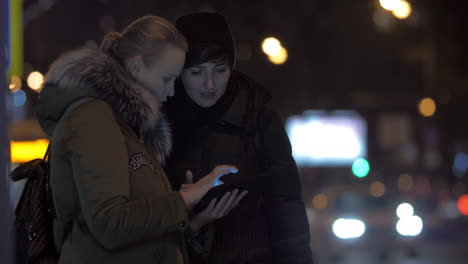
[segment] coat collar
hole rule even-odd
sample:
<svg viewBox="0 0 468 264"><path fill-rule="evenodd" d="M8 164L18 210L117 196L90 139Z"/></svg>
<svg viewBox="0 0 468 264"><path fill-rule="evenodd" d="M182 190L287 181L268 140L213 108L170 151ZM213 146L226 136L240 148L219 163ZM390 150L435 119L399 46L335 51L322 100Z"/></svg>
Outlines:
<svg viewBox="0 0 468 264"><path fill-rule="evenodd" d="M132 129L147 141L150 141L159 161L164 163L164 158L169 154L172 146L170 128L160 109L160 104L150 91L136 82L119 62L100 51L95 49L82 49L63 55L52 64L46 76L46 83L40 97L38 113L39 120L46 133L51 135L63 112L72 102L84 97L94 97L108 103L114 111L117 119Z"/></svg>

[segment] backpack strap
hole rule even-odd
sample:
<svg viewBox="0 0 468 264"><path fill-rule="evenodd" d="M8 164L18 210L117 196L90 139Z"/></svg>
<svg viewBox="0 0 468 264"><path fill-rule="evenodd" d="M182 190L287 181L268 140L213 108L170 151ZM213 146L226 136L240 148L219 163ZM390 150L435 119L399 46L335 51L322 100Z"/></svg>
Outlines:
<svg viewBox="0 0 468 264"><path fill-rule="evenodd" d="M50 142L47 147L46 151L44 155L43 160L47 162L49 160L50 150Z"/></svg>

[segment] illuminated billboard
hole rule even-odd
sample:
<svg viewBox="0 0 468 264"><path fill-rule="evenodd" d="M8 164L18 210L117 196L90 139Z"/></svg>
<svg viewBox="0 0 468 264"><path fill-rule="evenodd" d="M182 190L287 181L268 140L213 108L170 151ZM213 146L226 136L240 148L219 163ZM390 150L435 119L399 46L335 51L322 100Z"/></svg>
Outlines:
<svg viewBox="0 0 468 264"><path fill-rule="evenodd" d="M304 112L301 116L293 116L288 119L286 123L286 130L291 143L294 158L299 166L305 167L310 166L350 166L357 159L367 157L367 122L357 112L348 110L325 111L309 110Z"/></svg>

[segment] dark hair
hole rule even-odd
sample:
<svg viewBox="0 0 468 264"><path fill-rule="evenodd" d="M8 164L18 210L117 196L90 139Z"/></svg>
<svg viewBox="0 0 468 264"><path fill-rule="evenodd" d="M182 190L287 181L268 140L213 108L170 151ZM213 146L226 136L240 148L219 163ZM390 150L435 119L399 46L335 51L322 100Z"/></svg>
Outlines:
<svg viewBox="0 0 468 264"><path fill-rule="evenodd" d="M217 63L220 62L224 62L231 67L234 59L227 49L219 45L215 44L201 44L197 45L191 45L186 55L186 59L185 63L184 68L189 68L201 64L209 62L213 62Z"/></svg>
<svg viewBox="0 0 468 264"><path fill-rule="evenodd" d="M136 56L141 56L145 64L151 64L158 57L160 52L167 46L171 45L181 49L187 51L188 45L185 38L175 27L175 26L165 19L157 16L145 16L136 20L126 27L121 33L115 32L111 32L106 35L101 45L100 49L116 59L121 63L125 63L127 60Z"/></svg>

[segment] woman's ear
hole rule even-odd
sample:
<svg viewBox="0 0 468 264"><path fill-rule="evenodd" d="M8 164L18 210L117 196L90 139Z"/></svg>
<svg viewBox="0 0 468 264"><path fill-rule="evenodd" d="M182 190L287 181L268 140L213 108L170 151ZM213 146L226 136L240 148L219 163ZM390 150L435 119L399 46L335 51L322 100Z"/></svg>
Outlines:
<svg viewBox="0 0 468 264"><path fill-rule="evenodd" d="M129 60L127 64L127 68L133 78L138 79L140 72L142 69L144 65L144 64L143 60L141 56L135 56Z"/></svg>

